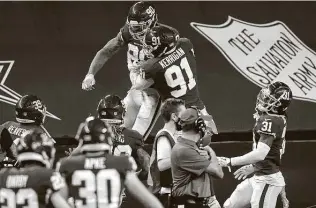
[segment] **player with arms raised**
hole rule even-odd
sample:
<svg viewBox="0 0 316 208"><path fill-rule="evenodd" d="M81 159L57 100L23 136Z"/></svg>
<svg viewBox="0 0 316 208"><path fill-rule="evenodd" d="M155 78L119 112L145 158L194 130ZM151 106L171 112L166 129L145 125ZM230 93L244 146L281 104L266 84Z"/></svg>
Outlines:
<svg viewBox="0 0 316 208"><path fill-rule="evenodd" d="M118 208L121 203L121 193L124 187L141 202L147 207L162 208L160 202L152 195L149 192L144 185L140 182L135 173L136 165L135 161L129 156L115 156L111 154L113 146L112 141L114 135L110 127L104 122L97 118L92 117L88 117L85 122L80 125L77 133L77 137L81 141L82 145L80 149L81 154L64 159L62 159L56 168L64 175L69 186L69 194L74 200L74 206L77 208L89 207L100 208Z"/></svg>
<svg viewBox="0 0 316 208"><path fill-rule="evenodd" d="M224 208L240 208L252 206L252 208L265 207L274 208L276 205L277 198L285 186L285 182L282 173L280 172L281 158L284 153L285 145L285 136L287 124L287 119L286 112L292 100L292 91L285 83L279 82L275 82L260 91L257 97L256 110L255 118L256 122L253 131L253 139L254 143L252 151L242 156L230 158L219 157L220 164L225 167L234 166L240 166L245 165L234 173L236 178L245 178L252 173L256 174L252 177L240 183L230 197L224 204Z"/></svg>
<svg viewBox="0 0 316 208"><path fill-rule="evenodd" d="M186 38L179 38L179 34L171 28L160 25L154 27L148 32L144 38L144 51L147 56L151 58L145 62L140 66L140 70L135 83L134 88L140 90L152 86L158 91L162 99L164 100L168 98L176 98L184 100L187 107L194 106L198 107L202 114L208 115L203 102L200 98L197 82L197 72L196 61L193 46L190 40ZM217 129L213 120L207 124L216 135L217 133Z"/></svg>
<svg viewBox="0 0 316 208"><path fill-rule="evenodd" d="M115 38L111 39L103 48L98 51L91 64L88 72L82 84L82 89L86 90L90 90L94 88L95 82L94 76L113 55L125 46L128 46L127 57L127 63L130 73L130 77L133 87L139 64L149 58L144 54L142 41L144 36L149 29L156 25L159 25L156 11L153 5L147 2L136 2L130 9L127 18L126 24L121 29ZM159 94L152 88L148 88L143 91L137 90L136 89L130 90L124 100L127 109L127 113L124 123L125 127L138 131L143 136L145 141L149 134L156 120L157 120L160 106Z"/></svg>
<svg viewBox="0 0 316 208"><path fill-rule="evenodd" d="M16 167L0 169L0 207L13 208L17 207L32 208L45 208L49 205L52 205L57 208L70 208L66 201L67 197L67 187L64 180L59 173L51 169L54 160L55 150L52 140L45 134L37 130L32 130L25 132L19 140L17 145L18 155L17 157L20 163L20 169L14 168Z"/></svg>

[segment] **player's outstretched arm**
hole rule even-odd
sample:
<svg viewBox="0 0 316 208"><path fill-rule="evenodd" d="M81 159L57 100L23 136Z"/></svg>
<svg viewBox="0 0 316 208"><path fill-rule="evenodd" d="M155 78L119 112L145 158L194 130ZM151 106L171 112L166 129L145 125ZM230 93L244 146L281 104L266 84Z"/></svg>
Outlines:
<svg viewBox="0 0 316 208"><path fill-rule="evenodd" d="M51 201L54 207L63 208L71 208L71 207L67 202L65 198L64 198L60 192L56 192L52 194L51 197Z"/></svg>
<svg viewBox="0 0 316 208"><path fill-rule="evenodd" d="M95 83L95 81L94 77L96 74L110 58L122 48L125 44L124 40L123 40L121 32L119 32L117 36L109 41L108 41L106 45L97 52L95 56L90 65L89 70L82 84L82 89L87 90L92 90Z"/></svg>
<svg viewBox="0 0 316 208"><path fill-rule="evenodd" d="M126 176L125 185L128 191L140 202L147 208L163 208L162 204L159 201L154 195L150 193L147 189L138 178L134 172L128 172Z"/></svg>
<svg viewBox="0 0 316 208"><path fill-rule="evenodd" d="M66 183L64 178L62 177L60 173L56 172L54 172L50 179L51 183L51 187L53 191L53 192L51 195L50 199L54 207L63 208L71 208L67 201L68 199L68 187ZM60 164L59 162L56 168L58 169L60 168Z"/></svg>

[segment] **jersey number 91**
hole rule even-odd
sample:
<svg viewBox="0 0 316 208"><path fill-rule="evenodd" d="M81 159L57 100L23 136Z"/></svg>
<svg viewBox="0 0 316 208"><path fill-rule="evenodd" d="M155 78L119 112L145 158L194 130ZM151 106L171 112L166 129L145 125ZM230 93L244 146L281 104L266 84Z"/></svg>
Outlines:
<svg viewBox="0 0 316 208"><path fill-rule="evenodd" d="M72 177L72 186L76 186L79 187L78 192L79 199L74 199L75 206L78 208L116 208L119 206L121 193L121 182L120 175L117 170L113 169L105 169L95 173L90 170L79 170L75 171Z"/></svg>
<svg viewBox="0 0 316 208"><path fill-rule="evenodd" d="M171 95L176 98L182 97L186 94L188 89L190 90L194 88L196 85L196 81L194 77L191 69L187 59L185 56L184 58L182 58L180 62L180 66L176 65L171 66L166 70L164 75L168 86L171 88L176 88L176 87L180 88L175 90L171 91ZM184 77L184 72L185 72L188 78L188 84L186 81Z"/></svg>

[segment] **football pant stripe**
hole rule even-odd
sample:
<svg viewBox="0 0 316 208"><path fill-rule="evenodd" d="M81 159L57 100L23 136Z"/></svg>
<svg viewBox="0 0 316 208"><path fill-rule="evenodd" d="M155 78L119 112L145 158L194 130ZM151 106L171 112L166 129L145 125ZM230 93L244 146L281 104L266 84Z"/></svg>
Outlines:
<svg viewBox="0 0 316 208"><path fill-rule="evenodd" d="M158 119L160 115L160 110L162 102L161 97L159 97L157 106L156 107L154 114L151 120L151 122L143 137L144 139L145 142L148 137L154 126Z"/></svg>
<svg viewBox="0 0 316 208"><path fill-rule="evenodd" d="M259 203L259 208L263 208L264 206L265 197L268 189L270 185L269 184L265 184L265 185L261 194L261 195Z"/></svg>

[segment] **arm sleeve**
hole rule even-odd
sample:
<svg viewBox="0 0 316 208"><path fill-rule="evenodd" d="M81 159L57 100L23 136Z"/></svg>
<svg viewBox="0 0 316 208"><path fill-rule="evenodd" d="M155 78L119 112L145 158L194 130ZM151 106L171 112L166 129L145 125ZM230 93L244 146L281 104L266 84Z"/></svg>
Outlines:
<svg viewBox="0 0 316 208"><path fill-rule="evenodd" d="M210 164L211 162L207 156L201 156L196 150L192 149L186 149L178 156L180 156L178 160L179 166L183 169L187 171L197 175L201 175L207 168Z"/></svg>
<svg viewBox="0 0 316 208"><path fill-rule="evenodd" d="M157 161L168 158L170 158L171 154L171 149L172 149L169 141L166 137L162 136L163 137L159 137L157 143Z"/></svg>

